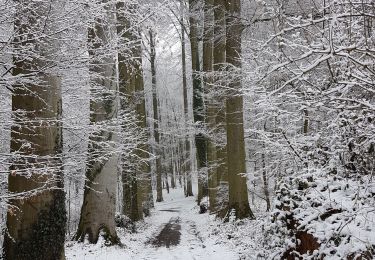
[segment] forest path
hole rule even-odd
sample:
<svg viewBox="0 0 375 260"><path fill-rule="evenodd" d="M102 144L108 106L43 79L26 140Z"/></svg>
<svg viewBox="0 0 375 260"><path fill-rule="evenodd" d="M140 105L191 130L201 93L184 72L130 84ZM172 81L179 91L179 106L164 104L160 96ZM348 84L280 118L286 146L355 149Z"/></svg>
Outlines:
<svg viewBox="0 0 375 260"><path fill-rule="evenodd" d="M159 247L164 246L168 248L171 246L175 246L179 244L181 235L180 231L181 229L181 225L179 224L180 220L180 218L171 218L167 224L165 224L163 228L159 234L151 241L152 245Z"/></svg>
<svg viewBox="0 0 375 260"><path fill-rule="evenodd" d="M199 214L199 207L197 206L195 197L185 197L182 189L174 189L168 194L164 194L164 201L160 203L155 203L155 211L154 221L160 223L158 229L146 243L146 245L150 245L154 248L134 257L137 259L180 259L184 260L197 259L207 260L208 259L217 260L221 259L230 260L239 259L239 256L233 252L226 246L217 242L218 237L211 236L208 232L212 217L207 214Z"/></svg>
<svg viewBox="0 0 375 260"><path fill-rule="evenodd" d="M66 249L67 260L126 260L130 259L143 260L173 260L177 259L186 260L235 260L240 259L239 255L234 252L230 245L222 243L221 234L217 234L213 235L211 231L212 227L215 223L212 216L205 214L199 214L199 208L196 204L195 197L191 197L185 198L184 193L182 189L174 189L168 194L163 194L165 200L159 203L155 203L155 208L150 217L145 218L144 222L137 223L137 232L133 234L118 228L118 234L121 239L123 246L108 247L104 246L104 241L99 241L97 245L91 245L79 243L67 244Z"/></svg>

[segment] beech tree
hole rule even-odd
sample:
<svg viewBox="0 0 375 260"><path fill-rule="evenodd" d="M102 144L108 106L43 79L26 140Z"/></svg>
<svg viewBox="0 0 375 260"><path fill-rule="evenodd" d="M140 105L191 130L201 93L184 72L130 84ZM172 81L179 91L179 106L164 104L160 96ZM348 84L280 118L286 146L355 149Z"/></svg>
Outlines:
<svg viewBox="0 0 375 260"><path fill-rule="evenodd" d="M4 259L65 259L64 252L65 231L66 225L65 196L63 184L62 151L61 102L61 87L59 77L58 65L59 55L57 47L59 36L59 17L58 13L61 3L57 1L46 2L34 1L16 1L14 6L14 37L12 41L13 54L12 83L12 110L14 119L11 131L11 143L10 148L13 158L8 179L8 188L10 195L7 217L7 230L4 241ZM56 35L56 39L47 36L52 34Z"/></svg>
<svg viewBox="0 0 375 260"><path fill-rule="evenodd" d="M115 227L115 220L116 192L118 153L116 149L118 138L118 129L116 121L118 109L118 86L116 78L115 53L113 45L113 41L115 33L115 25L114 21L115 7L111 2L104 1L100 2L104 9L104 13L99 13L99 17L95 17L95 23L91 25L88 31L88 39L90 60L89 61L91 92L90 113L90 121L92 129L89 138L89 146L84 197L79 225L76 235L76 239L83 241L87 234L89 243L97 243L100 232L102 232L107 242L112 244L119 242Z"/></svg>
<svg viewBox="0 0 375 260"><path fill-rule="evenodd" d="M226 135L226 92L224 88L226 77L225 73L226 65L225 67L226 57L226 14L225 1L221 0L214 0L214 37L213 60L213 65L214 75L213 77L215 89L217 89L218 94L216 95L217 111L215 119L217 130L218 140L216 144L216 157L218 165L217 168L217 207L219 217L223 217L227 214L229 197L228 190L228 177Z"/></svg>
<svg viewBox="0 0 375 260"><path fill-rule="evenodd" d="M228 68L231 74L229 85L228 84L229 92L226 101L226 116L227 138L228 181L229 183L229 210L235 209L236 218L254 217L249 205L246 178L246 164L245 160L246 156L245 151L243 113L243 97L241 91L241 46L242 24L240 19L241 15L241 0L229 0L226 7L227 12L226 49L226 60Z"/></svg>
<svg viewBox="0 0 375 260"><path fill-rule="evenodd" d="M189 0L189 19L191 54L192 73L193 85L193 109L194 123L196 124L197 132L195 136L196 157L197 161L198 186L197 203L199 205L203 197L208 196L207 175L207 170L206 139L203 132L203 125L205 121L205 116L204 99L201 73L199 41L199 9L202 4L202 1L194 0Z"/></svg>
<svg viewBox="0 0 375 260"><path fill-rule="evenodd" d="M151 181L151 171L149 163L148 135L148 131L146 119L146 114L142 62L142 39L140 33L140 27L137 23L140 14L138 3L133 3L127 4L121 2L117 4L117 33L123 39L119 45L120 52L118 56L119 70L119 90L122 96L120 102L122 111L128 111L130 109L135 112L135 127L140 133L135 137L136 147L134 147L134 152L129 154L128 150L124 151L123 158L122 180L123 182L123 201L124 213L129 216L131 220L137 221L143 218L143 214L148 215L153 203ZM124 116L129 116L125 112Z"/></svg>
<svg viewBox="0 0 375 260"><path fill-rule="evenodd" d="M161 159L160 156L160 147L159 120L157 90L156 60L155 37L154 32L149 28L149 33L150 55L151 72L152 82L152 95L153 117L154 139L154 146L153 148L155 157L156 167L156 185L157 195L156 202L163 202L162 185Z"/></svg>

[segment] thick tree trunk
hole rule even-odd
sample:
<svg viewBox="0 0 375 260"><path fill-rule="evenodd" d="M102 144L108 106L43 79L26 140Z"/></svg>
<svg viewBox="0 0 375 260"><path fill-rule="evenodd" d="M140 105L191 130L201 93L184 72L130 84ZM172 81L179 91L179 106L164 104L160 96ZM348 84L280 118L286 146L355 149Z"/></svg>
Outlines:
<svg viewBox="0 0 375 260"><path fill-rule="evenodd" d="M66 223L65 196L63 188L63 173L61 157L62 151L61 102L61 88L55 61L58 57L56 42L52 39L44 36L55 33L56 28L56 12L59 5L57 1L52 1L47 4L34 1L21 1L16 7L15 24L15 31L23 39L16 37L13 42L14 64L13 74L17 82L13 85L12 102L12 108L14 119L11 131L11 152L17 154L17 159L13 161L10 170L8 188L9 192L15 195L24 193L10 200L7 217L7 231L5 235L3 248L4 252L3 256L5 260L50 259L65 259L64 252L64 247ZM48 9L50 16L45 16ZM41 23L36 23L37 16ZM37 75L33 75L35 71L39 71Z"/></svg>
<svg viewBox="0 0 375 260"><path fill-rule="evenodd" d="M156 185L157 195L156 202L163 202L162 187L162 177L161 166L160 149L159 144L160 146L160 139L158 125L159 127L158 105L157 92L156 69L156 55L155 48L154 33L149 29L150 51L151 72L152 78L152 86L153 100L154 132L155 144L154 151L156 158Z"/></svg>
<svg viewBox="0 0 375 260"><path fill-rule="evenodd" d="M217 171L217 179L218 189L217 193L218 201L220 201L220 205L217 205L218 217L224 218L228 211L228 202L229 198L228 189L228 178L226 136L226 115L225 106L226 98L225 94L221 94L217 97L218 107L216 119L217 134L220 136L220 140L216 147L217 160L218 164ZM225 0L214 0L215 7L214 12L214 40L215 38L213 54L214 63L213 68L215 72L214 79L214 87L219 88L217 93L221 93L225 92L223 87L225 78L223 74L225 66L224 65L226 61L226 42L225 5Z"/></svg>
<svg viewBox="0 0 375 260"><path fill-rule="evenodd" d="M91 126L100 125L105 126L105 129L99 131L95 130L89 137L89 148L88 161L86 171L86 182L80 220L76 238L83 241L87 235L89 243L97 243L101 231L107 242L113 244L119 242L115 228L115 212L118 154L117 156L116 145L118 141L117 135L113 129L116 128L113 122L117 115L118 93L118 87L116 79L116 74L115 57L110 53L100 53L102 57L98 56L100 49L105 47L111 40L115 33L113 26L114 13L114 9L112 5L107 5L108 16L104 19L98 19L94 27L89 29L89 53L91 61L90 67L91 85L91 97L90 108L91 114L90 118Z"/></svg>
<svg viewBox="0 0 375 260"><path fill-rule="evenodd" d="M136 117L136 124L141 132L140 137L136 139L137 145L135 151L131 154L126 156L123 160L130 160L132 167L124 163L123 173L124 195L130 196L130 200L125 196L124 206L128 207L127 214L131 220L137 221L143 218L143 213L148 214L153 204L152 193L148 188L151 184L150 167L148 161L149 158L147 141L148 137L147 132L146 112L145 108L144 87L142 61L142 53L141 38L139 29L136 25L132 25L124 15L125 9L130 9L131 14L136 14L138 7L137 5L131 5L125 6L125 3L121 2L117 4L117 18L118 22L117 31L118 35L123 39L123 43L132 42L132 46L125 54L123 49L118 55L119 69L119 91L122 96L121 103L121 110L125 111L130 109L134 110ZM127 199L130 207L125 204ZM131 189L127 192L125 188ZM133 57L128 60L127 57Z"/></svg>
<svg viewBox="0 0 375 260"><path fill-rule="evenodd" d="M194 15L197 10L196 4L200 1L196 0L189 0L189 10L190 16L189 20L190 24L190 36L191 52L192 68L193 90L193 106L194 124L203 124L205 120L205 116L203 94L202 81L200 73L199 47L198 36L198 31L197 24L198 22ZM203 197L208 196L207 171L206 138L202 133L199 132L195 134L195 140L198 176L198 190L197 201L198 205L199 205Z"/></svg>
<svg viewBox="0 0 375 260"><path fill-rule="evenodd" d="M249 205L246 178L246 173L244 132L243 115L243 97L241 93L241 62L240 58L241 52L241 45L242 25L240 20L241 10L241 0L228 0L226 7L228 15L226 20L227 24L226 39L227 37L226 54L226 58L231 75L231 79L228 87L230 92L226 100L227 144L228 171L229 187L229 210L235 209L236 218L254 217Z"/></svg>

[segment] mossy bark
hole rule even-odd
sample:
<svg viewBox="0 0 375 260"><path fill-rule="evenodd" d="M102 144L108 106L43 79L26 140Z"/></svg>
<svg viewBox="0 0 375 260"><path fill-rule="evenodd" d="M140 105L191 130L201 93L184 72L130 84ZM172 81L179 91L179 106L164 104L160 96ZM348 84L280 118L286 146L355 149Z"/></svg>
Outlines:
<svg viewBox="0 0 375 260"><path fill-rule="evenodd" d="M204 123L205 119L205 114L203 94L202 79L200 73L201 72L199 55L198 24L197 18L195 17L195 13L197 9L198 0L189 0L189 9L190 15L189 19L190 29L191 61L192 65L193 93L193 111L194 123L199 125ZM203 133L197 132L195 136L196 155L198 172L198 188L197 201L198 205L199 205L203 197L208 196L208 186L206 177L207 173L206 139Z"/></svg>
<svg viewBox="0 0 375 260"><path fill-rule="evenodd" d="M14 66L12 73L16 80L13 86L12 98L13 124L11 130L11 153L17 153L17 159L12 161L8 183L8 190L15 196L11 199L7 214L7 231L5 235L3 247L3 256L5 260L20 260L33 259L37 260L54 259L64 259L64 247L66 223L65 194L63 188L63 173L61 157L62 151L61 102L61 86L55 62L58 58L56 41L45 36L56 31L56 16L59 4L56 0L46 4L33 1L22 1L16 7L16 12L14 26L16 31L22 38L15 37L13 42ZM48 9L50 15L47 20L46 13ZM36 20L37 15L41 20Z"/></svg>

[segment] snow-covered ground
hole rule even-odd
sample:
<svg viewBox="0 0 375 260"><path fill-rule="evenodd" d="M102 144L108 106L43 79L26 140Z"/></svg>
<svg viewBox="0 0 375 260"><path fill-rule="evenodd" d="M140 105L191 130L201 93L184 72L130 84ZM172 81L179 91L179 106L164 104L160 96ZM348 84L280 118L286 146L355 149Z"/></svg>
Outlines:
<svg viewBox="0 0 375 260"><path fill-rule="evenodd" d="M223 259L228 260L241 258L233 249L233 245L221 242L220 233L213 235L213 230L218 222L211 216L207 214L199 214L194 197L185 198L182 189L171 190L170 194L164 194L164 202L155 204L155 208L151 217L145 218L144 222L137 223L137 233L132 233L118 228L118 234L121 238L122 246L116 246L108 247L104 245L104 241L99 241L96 245L92 245L84 243L70 242L66 243L66 254L67 260L96 260L159 259L165 260L172 259L197 259L214 260ZM173 245L168 248L165 246L156 247L153 243L159 234L170 220L175 221L181 229L180 230L181 235L178 245Z"/></svg>

